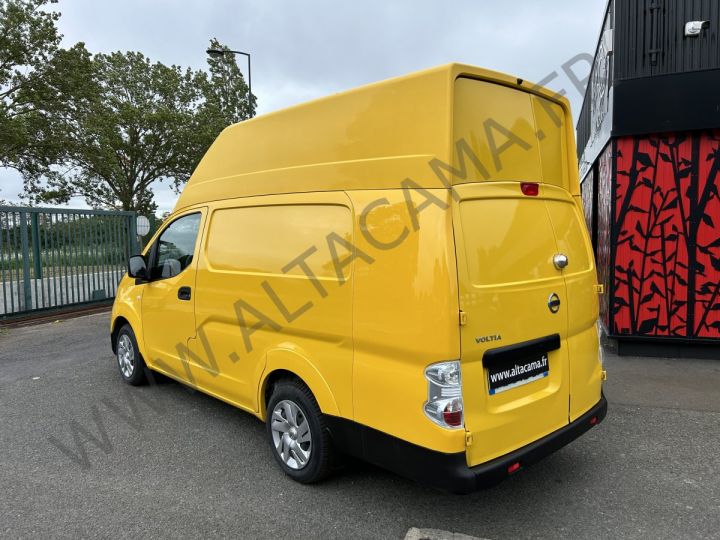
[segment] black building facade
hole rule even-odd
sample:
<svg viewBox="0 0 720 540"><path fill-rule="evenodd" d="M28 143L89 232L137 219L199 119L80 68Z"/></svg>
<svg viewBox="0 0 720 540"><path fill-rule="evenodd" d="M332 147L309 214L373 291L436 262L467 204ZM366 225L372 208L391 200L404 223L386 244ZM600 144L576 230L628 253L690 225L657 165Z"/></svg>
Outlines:
<svg viewBox="0 0 720 540"><path fill-rule="evenodd" d="M716 0L611 0L608 4L585 99L578 123L578 150L586 217L596 251L599 279L605 286L600 315L607 334L618 339L621 352L649 352L673 356L686 354L720 356L720 136L720 3Z"/></svg>

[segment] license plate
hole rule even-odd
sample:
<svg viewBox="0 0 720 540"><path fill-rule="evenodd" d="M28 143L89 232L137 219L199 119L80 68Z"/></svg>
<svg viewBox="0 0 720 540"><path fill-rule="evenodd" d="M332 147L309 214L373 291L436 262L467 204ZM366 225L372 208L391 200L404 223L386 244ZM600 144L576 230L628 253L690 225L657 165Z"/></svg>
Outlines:
<svg viewBox="0 0 720 540"><path fill-rule="evenodd" d="M549 376L549 367L548 356L546 354L536 357L513 362L509 362L494 366L488 368L489 394L494 395L505 391L543 378Z"/></svg>

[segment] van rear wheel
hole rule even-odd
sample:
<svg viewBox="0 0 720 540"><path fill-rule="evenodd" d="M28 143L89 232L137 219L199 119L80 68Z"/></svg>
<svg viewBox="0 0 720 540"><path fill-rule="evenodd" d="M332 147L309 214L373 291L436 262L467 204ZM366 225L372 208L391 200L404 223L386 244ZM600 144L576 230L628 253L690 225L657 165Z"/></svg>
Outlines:
<svg viewBox="0 0 720 540"><path fill-rule="evenodd" d="M267 406L266 432L274 457L284 472L295 480L302 483L312 483L322 480L330 473L332 446L322 413L312 393L302 382L290 379L278 381L274 387Z"/></svg>

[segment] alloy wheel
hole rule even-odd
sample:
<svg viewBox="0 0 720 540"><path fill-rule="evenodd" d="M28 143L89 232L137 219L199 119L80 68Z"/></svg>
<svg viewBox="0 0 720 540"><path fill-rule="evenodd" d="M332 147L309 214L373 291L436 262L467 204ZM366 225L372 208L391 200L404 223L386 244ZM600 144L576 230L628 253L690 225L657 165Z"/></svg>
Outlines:
<svg viewBox="0 0 720 540"><path fill-rule="evenodd" d="M291 400L283 400L277 403L272 413L271 425L273 444L276 451L283 463L291 469L296 470L302 469L308 464L312 449L312 439L308 419L300 407Z"/></svg>
<svg viewBox="0 0 720 540"><path fill-rule="evenodd" d="M123 334L118 341L117 352L117 359L121 372L125 378L131 377L133 373L135 364L135 354L133 345L131 339L127 334Z"/></svg>

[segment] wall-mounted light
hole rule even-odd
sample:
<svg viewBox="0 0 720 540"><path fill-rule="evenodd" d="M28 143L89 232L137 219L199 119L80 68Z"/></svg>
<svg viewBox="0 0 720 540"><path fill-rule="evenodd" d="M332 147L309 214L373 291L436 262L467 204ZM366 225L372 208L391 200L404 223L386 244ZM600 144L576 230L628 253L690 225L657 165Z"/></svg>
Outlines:
<svg viewBox="0 0 720 540"><path fill-rule="evenodd" d="M699 36L705 29L709 28L710 21L691 21L686 23L685 28L685 37L692 37Z"/></svg>

